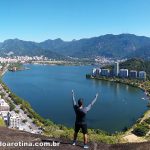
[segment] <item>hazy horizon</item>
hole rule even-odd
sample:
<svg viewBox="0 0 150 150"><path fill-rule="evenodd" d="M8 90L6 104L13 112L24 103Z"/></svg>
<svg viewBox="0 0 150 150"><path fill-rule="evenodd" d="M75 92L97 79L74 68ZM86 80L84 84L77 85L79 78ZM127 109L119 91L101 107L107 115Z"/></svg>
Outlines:
<svg viewBox="0 0 150 150"><path fill-rule="evenodd" d="M99 35L91 37L85 37L77 39L67 40L65 40L60 37L53 39L49 37L47 39L40 41L28 40L24 39L26 40L18 38L17 37L13 38L9 38L2 41L0 41L1 43L7 40L15 40L16 39L24 41L29 41L38 43L43 42L47 40L54 40L61 39L62 41L69 42L75 40L88 39L92 38L97 37L108 35L116 35L129 34L137 36L145 37L150 38L150 36L140 35L139 35L132 33L122 33L118 34L108 33L107 34Z"/></svg>

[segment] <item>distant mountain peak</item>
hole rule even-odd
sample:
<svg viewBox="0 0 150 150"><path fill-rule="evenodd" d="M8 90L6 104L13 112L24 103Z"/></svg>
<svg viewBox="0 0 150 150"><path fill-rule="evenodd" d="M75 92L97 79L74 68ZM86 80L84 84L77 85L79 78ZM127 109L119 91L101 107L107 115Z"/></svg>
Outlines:
<svg viewBox="0 0 150 150"><path fill-rule="evenodd" d="M54 56L54 55L59 57L60 55L65 57L68 56L82 58L90 58L98 56L113 57L117 58L134 57L132 56L143 57L148 58L150 53L150 39L149 37L141 36L137 36L133 34L125 33L117 35L109 34L108 34L97 37L88 38L80 39L81 40L64 41L60 38L57 38L53 40L49 39L39 43L35 42L28 41L24 41L16 38L17 39L12 39L4 40L6 41L0 43L0 54L11 52L14 52L15 55L41 55L50 56L48 57Z"/></svg>
<svg viewBox="0 0 150 150"><path fill-rule="evenodd" d="M60 38L56 38L56 39L53 40L55 41L64 41Z"/></svg>

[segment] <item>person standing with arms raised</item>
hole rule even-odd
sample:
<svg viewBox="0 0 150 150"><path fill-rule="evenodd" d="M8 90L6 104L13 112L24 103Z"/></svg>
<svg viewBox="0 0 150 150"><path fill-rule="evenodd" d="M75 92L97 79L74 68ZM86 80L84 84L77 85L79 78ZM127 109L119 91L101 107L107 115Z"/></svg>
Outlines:
<svg viewBox="0 0 150 150"><path fill-rule="evenodd" d="M86 115L87 113L91 108L96 101L98 96L98 92L92 102L86 107L83 106L83 99L80 98L78 101L78 105L77 105L74 94L74 92L72 89L72 96L73 106L76 116L75 126L73 145L76 145L77 136L80 129L82 129L83 136L84 140L84 147L85 149L89 148L87 144L88 140L87 131L87 126Z"/></svg>

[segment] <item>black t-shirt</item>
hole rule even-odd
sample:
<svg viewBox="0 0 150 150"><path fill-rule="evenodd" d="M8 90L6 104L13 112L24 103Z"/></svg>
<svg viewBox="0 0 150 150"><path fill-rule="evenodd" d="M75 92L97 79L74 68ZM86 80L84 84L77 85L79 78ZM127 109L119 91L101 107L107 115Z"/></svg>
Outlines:
<svg viewBox="0 0 150 150"><path fill-rule="evenodd" d="M81 124L86 124L87 123L86 119L87 109L86 107L81 107L81 108L76 105L75 104L74 108L76 115L76 122L74 123Z"/></svg>

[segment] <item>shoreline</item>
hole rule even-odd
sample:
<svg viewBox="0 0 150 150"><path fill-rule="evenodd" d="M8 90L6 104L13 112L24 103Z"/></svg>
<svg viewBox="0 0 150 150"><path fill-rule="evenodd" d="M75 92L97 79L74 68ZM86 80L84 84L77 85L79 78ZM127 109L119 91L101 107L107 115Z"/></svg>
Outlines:
<svg viewBox="0 0 150 150"><path fill-rule="evenodd" d="M95 62L91 61L79 61L81 60L77 61L67 61L63 60L65 61L61 60L56 60L58 61L54 60L56 61L33 61L28 64L33 64L37 65L35 64L44 65L56 65L60 66L58 65L69 66L80 66L91 65Z"/></svg>
<svg viewBox="0 0 150 150"><path fill-rule="evenodd" d="M3 73L2 71L1 77L3 77L8 70L7 68Z"/></svg>
<svg viewBox="0 0 150 150"><path fill-rule="evenodd" d="M150 99L150 92L148 91L147 90L144 86L143 88L141 83L139 84L140 83L135 83L135 81L130 79L127 79L128 81L127 83L126 79L112 78L106 77L107 78L101 77L94 77L91 75L87 74L86 77L86 78L90 79L99 80L111 82L124 84L127 85L138 88L144 92L146 92L146 96ZM143 84L145 82L144 80Z"/></svg>
<svg viewBox="0 0 150 150"><path fill-rule="evenodd" d="M143 116L139 117L133 125L127 129L128 130L124 132L122 136L125 140L127 140L127 142L137 142L136 140L140 140L138 142L145 142L146 140L144 135L144 139L140 139L142 138L140 137L137 138L132 132L137 126L138 125L143 123L143 121L144 123L146 119L150 118L150 110L148 109L141 115ZM100 80L108 82L112 82L117 83L128 85L133 87L138 88L144 92L146 91L147 93L146 94L146 95L148 99L145 99L149 102L147 103L150 104L149 99L150 101L150 92L147 91L146 90L145 88L142 88L141 84L138 84L134 85L133 82L127 82L123 81L123 83L121 80L117 79L110 78L106 77L108 78L98 77L94 77L91 75L87 74L86 77L88 79ZM131 140L128 141L128 138L131 138L129 137L133 137L136 138L132 141L133 140L129 141ZM147 107L149 107L148 104Z"/></svg>
<svg viewBox="0 0 150 150"><path fill-rule="evenodd" d="M92 135L91 137L95 139L95 140L102 139L98 136L102 136L102 135L107 137L108 138L115 140L114 144L115 143L121 143L125 141L122 141L121 137L122 139L122 135L123 137L126 133L127 132L122 132L118 131L120 132L113 134L109 135L111 134L105 132L105 131L97 129L96 130L94 129L89 129ZM54 125L56 129L53 134L55 135L58 131L57 130L59 130L59 131L60 132L60 130L62 130L62 131L61 132L68 132L68 131L73 132L73 128L70 128L70 129L63 125L54 124L52 120L51 124L52 126ZM136 123L132 125L131 128L128 129L131 130L136 124ZM3 76L7 71L6 69L3 73ZM49 134L51 133L47 134L49 136L52 134ZM32 107L30 106L33 111L34 111ZM47 119L43 118L45 122L45 120ZM63 129L67 130L65 131L63 130L61 129ZM99 135L97 134L103 134L101 135L97 136ZM59 132L60 136L62 133L60 133ZM143 113L146 114L146 113L147 112ZM104 142L106 140L105 138ZM109 80L104 80L107 81ZM7 88L9 89L8 86ZM12 93L10 90L9 91ZM96 136L97 138L94 137ZM116 139L113 138L115 137ZM98 80L100 80L99 78ZM60 129L58 128L62 128ZM121 138L118 138L119 137ZM106 142L107 144L107 141Z"/></svg>
<svg viewBox="0 0 150 150"><path fill-rule="evenodd" d="M8 70L9 65L7 64L4 68L4 69L0 75L1 79L3 77Z"/></svg>
<svg viewBox="0 0 150 150"><path fill-rule="evenodd" d="M42 117L38 114L37 113L28 102L14 94L9 88L2 80L2 76L0 76L1 78L0 82L1 81L0 85L4 88L4 90L14 97L15 98L12 98L13 103L17 103L15 102L17 98L18 104L16 105L21 107L22 111L26 111L27 115L29 112L29 117L30 115L32 116L34 112L36 118L34 120L35 125L36 125L39 127L44 129L42 135L44 135L50 137L58 137L63 138L65 137L69 139L70 139L74 138L72 137L74 133L74 129L72 126L71 128L66 126L62 124L56 124L52 121L48 119L46 119ZM118 137L120 137L120 133L116 133L112 134L105 131L104 130L96 129L89 128L88 130L90 134L89 142L90 141L102 141L109 144L121 143L122 140ZM79 133L79 141L82 141L82 135L83 134ZM20 105L25 104L25 109ZM19 130L18 128L17 130ZM6 71L5 72L6 74ZM3 74L4 76L4 73Z"/></svg>

